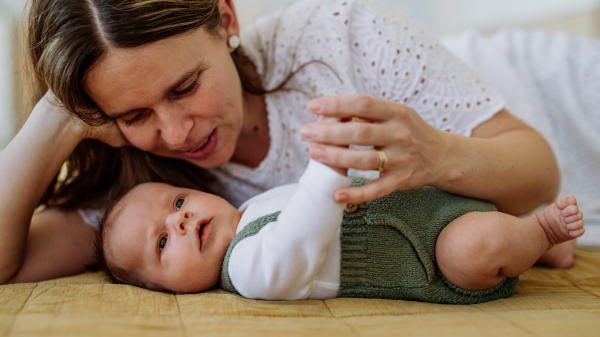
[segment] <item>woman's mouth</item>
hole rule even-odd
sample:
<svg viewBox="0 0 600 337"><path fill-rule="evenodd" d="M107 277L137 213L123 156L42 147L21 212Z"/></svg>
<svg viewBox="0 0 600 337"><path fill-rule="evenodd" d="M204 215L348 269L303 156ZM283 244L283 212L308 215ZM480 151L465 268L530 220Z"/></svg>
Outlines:
<svg viewBox="0 0 600 337"><path fill-rule="evenodd" d="M218 143L218 132L216 127L207 138L196 146L196 147L191 150L181 151L181 153L190 158L199 159L207 156L213 153Z"/></svg>

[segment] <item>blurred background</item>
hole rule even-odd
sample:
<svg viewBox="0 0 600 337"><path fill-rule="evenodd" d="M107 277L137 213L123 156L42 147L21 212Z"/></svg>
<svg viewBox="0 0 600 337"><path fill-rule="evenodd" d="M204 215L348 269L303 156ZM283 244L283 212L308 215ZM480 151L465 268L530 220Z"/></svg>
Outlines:
<svg viewBox="0 0 600 337"><path fill-rule="evenodd" d="M575 34L600 37L600 0L381 0L398 10L402 11L438 35L454 34L470 28L490 33L504 26L545 29L550 31L565 30ZM19 73L20 51L18 35L20 19L26 0L0 0L0 149L6 146L18 128L24 121L19 116L19 98L21 94ZM242 27L248 24L265 13L288 6L299 0L234 0Z"/></svg>

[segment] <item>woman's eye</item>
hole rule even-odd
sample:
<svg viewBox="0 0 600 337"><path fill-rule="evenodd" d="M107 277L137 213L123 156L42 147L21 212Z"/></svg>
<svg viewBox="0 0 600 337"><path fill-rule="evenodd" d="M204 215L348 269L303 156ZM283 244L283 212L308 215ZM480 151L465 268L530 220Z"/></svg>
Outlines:
<svg viewBox="0 0 600 337"><path fill-rule="evenodd" d="M174 97L178 97L186 95L192 92L198 88L199 86L199 78L197 78L193 83L186 88L178 91L173 91L172 94Z"/></svg>
<svg viewBox="0 0 600 337"><path fill-rule="evenodd" d="M175 206L176 204L176 210L179 211L182 206L184 202L184 200L185 199L181 198L177 200Z"/></svg>
<svg viewBox="0 0 600 337"><path fill-rule="evenodd" d="M162 237L159 242L159 251L162 251L163 249L166 245L167 241L167 237L165 236L166 237Z"/></svg>
<svg viewBox="0 0 600 337"><path fill-rule="evenodd" d="M127 119L122 119L122 122L126 125L124 126L128 127L138 122L142 119L144 113L142 112L138 112L133 118Z"/></svg>

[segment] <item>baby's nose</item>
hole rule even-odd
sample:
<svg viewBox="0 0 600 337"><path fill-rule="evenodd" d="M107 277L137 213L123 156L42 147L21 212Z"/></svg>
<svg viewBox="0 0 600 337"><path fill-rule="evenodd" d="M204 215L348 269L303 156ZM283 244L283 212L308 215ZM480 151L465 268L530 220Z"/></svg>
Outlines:
<svg viewBox="0 0 600 337"><path fill-rule="evenodd" d="M189 227L194 225L192 220L193 216L191 212L187 211L183 211L185 212L179 212L175 213L171 219L171 223L176 229L180 234L185 235L188 230L190 230L190 228Z"/></svg>

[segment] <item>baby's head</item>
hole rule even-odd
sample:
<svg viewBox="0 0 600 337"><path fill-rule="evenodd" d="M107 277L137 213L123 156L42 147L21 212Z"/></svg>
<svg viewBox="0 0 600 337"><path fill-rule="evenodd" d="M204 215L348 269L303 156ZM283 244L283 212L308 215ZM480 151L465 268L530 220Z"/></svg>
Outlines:
<svg viewBox="0 0 600 337"><path fill-rule="evenodd" d="M103 219L97 246L98 256L101 262L117 281L154 290L187 293L206 291L211 288L219 281L223 260L229 245L235 236L240 214L233 206L220 197L199 191L174 187L170 185L158 183L145 183L137 186L113 203L108 209Z"/></svg>

